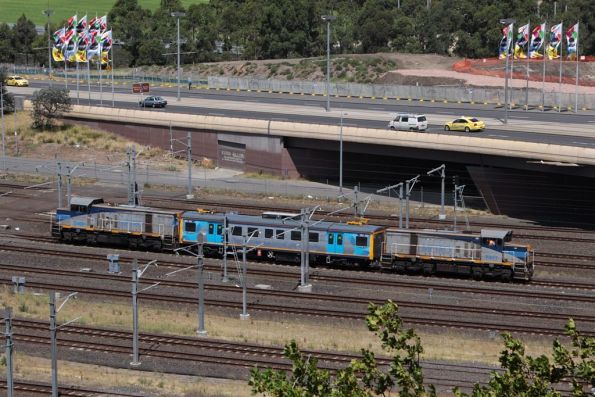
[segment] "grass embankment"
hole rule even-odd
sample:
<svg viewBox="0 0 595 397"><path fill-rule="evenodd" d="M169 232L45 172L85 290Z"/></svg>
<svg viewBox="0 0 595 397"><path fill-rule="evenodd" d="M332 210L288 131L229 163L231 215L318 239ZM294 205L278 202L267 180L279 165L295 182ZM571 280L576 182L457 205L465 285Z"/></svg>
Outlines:
<svg viewBox="0 0 595 397"><path fill-rule="evenodd" d="M295 339L301 348L308 349L341 351L357 353L364 347L384 355L376 337L366 329L364 319L360 321L308 319L281 316L270 319L259 319L259 313L252 313L250 320L239 320L239 312L232 316L220 313L214 308L207 308L206 325L209 337L233 341L256 343L275 346L282 346L291 339ZM495 364L502 346L500 338L495 335L488 338L464 332L439 329L439 333L420 331L425 352L424 359L434 359ZM70 301L60 312L60 319L80 317L79 324L124 329L131 329L131 308L128 302L115 301L105 302L90 301L81 295L78 300ZM170 308L160 308L147 304L140 307L139 322L141 331L178 335L194 336L196 329L196 312L192 307ZM13 295L9 287L0 287L0 297L4 306L13 306L14 316L47 320L48 306L48 296L30 293ZM542 354L548 351L550 344L534 338L527 342L529 352Z"/></svg>
<svg viewBox="0 0 595 397"><path fill-rule="evenodd" d="M78 0L75 4L70 0L52 0L50 6L54 12L51 17L51 22L61 21L65 21L73 15L78 13L79 18L87 14L89 22L96 14L100 16L107 14L116 2L116 0L103 1L87 0ZM48 0L29 0L22 2L11 0L0 0L0 22L15 23L22 14L24 14L37 25L42 25L47 24L47 17L40 12L48 8ZM139 2L142 7L153 11L158 8L160 4L160 0L143 0ZM209 0L182 0L182 3L186 9L189 5L203 3Z"/></svg>
<svg viewBox="0 0 595 397"><path fill-rule="evenodd" d="M96 162L100 164L116 164L123 163L126 159L126 151L129 146L134 145L139 154L137 158L139 162L149 162L151 167L167 171L176 171L185 169L186 165L185 161L171 157L170 153L158 148L141 145L112 133L87 127L89 126L60 123L52 130L42 131L31 128L31 116L29 112L17 112L15 130L15 117L11 114L5 116L6 129L6 151L8 156L19 156L50 160L58 158L74 161Z"/></svg>
<svg viewBox="0 0 595 397"><path fill-rule="evenodd" d="M308 58L307 59L283 61L279 60L208 63L203 63L195 65L185 65L184 72L206 76L251 77L287 80L322 81L326 79L326 58ZM396 65L394 61L381 56L365 55L361 56L333 56L331 64L331 79L336 82L361 83L371 83L388 71L394 69ZM162 74L173 73L175 69L171 67L150 66L142 68L149 74Z"/></svg>

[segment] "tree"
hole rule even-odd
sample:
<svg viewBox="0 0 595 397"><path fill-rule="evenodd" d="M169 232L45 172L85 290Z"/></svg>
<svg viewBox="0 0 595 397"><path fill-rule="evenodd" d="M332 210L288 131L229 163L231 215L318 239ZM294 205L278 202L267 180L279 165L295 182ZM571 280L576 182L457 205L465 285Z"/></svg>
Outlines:
<svg viewBox="0 0 595 397"><path fill-rule="evenodd" d="M0 79L2 95L3 105L3 109L4 113L12 112L15 110L14 105L14 99L13 95L7 92L6 86L4 83L8 75L6 68L2 67L0 70Z"/></svg>
<svg viewBox="0 0 595 397"><path fill-rule="evenodd" d="M9 26L5 23L0 23L0 62L6 62L6 63L14 61L14 53L12 45L12 31Z"/></svg>
<svg viewBox="0 0 595 397"><path fill-rule="evenodd" d="M317 369L318 360L314 357L305 357L299 350L295 341L291 341L285 348L284 355L294 363L292 373L289 379L284 371L275 371L269 368L261 372L257 367L251 371L250 385L254 394L259 393L276 397L287 396L299 396L366 397L391 393L396 386L401 397L409 397L436 396L434 386L424 387L423 376L419 358L423 351L420 339L413 329L405 329L402 321L398 315L398 306L390 300L381 307L370 303L366 320L368 329L380 338L383 350L393 354L393 358L386 373L380 369L374 354L371 350L361 349L362 358L351 362L346 368L339 369L333 377L328 370Z"/></svg>
<svg viewBox="0 0 595 397"><path fill-rule="evenodd" d="M12 44L15 53L19 53L24 54L27 60L32 51L32 44L36 38L37 34L34 23L26 18L24 13L17 21L17 22L13 29Z"/></svg>
<svg viewBox="0 0 595 397"><path fill-rule="evenodd" d="M32 111L33 123L33 128L50 129L53 127L55 119L59 118L66 112L70 111L72 107L68 90L59 88L44 88L34 93L32 99L33 107Z"/></svg>
<svg viewBox="0 0 595 397"><path fill-rule="evenodd" d="M253 393L277 397L311 397L320 396L343 397L351 396L366 397L389 394L407 397L436 396L433 385L424 386L422 370L419 360L423 350L420 339L413 329L405 329L396 304L389 300L383 307L370 304L366 320L368 329L378 336L385 351L394 355L387 371L380 370L373 352L365 349L361 350L362 358L351 362L346 368L338 369L333 377L329 371L318 369L318 360L314 357L304 357L294 340L285 346L284 355L294 364L290 377L283 371L252 369L249 383ZM455 388L455 397L562 397L556 386L565 381L570 385L572 397L586 397L588 385L595 390L595 338L581 336L570 318L565 328L571 347L567 348L558 339L553 342L552 360L544 355L534 358L526 355L524 345L507 333L502 334L505 346L500 356L502 371L494 371L487 386L475 385L471 395L466 394Z"/></svg>

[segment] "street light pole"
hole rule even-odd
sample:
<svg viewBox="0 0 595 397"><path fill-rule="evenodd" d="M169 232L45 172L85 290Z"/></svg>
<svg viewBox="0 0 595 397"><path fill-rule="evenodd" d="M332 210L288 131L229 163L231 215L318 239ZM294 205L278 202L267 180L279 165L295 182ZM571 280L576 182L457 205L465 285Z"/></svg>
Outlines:
<svg viewBox="0 0 595 397"><path fill-rule="evenodd" d="M336 16L332 15L324 15L320 18L327 24L327 68L326 75L327 73L326 90L327 102L326 107L326 111L330 113L330 26L331 22L336 21Z"/></svg>
<svg viewBox="0 0 595 397"><path fill-rule="evenodd" d="M187 15L183 12L172 12L171 15L177 19L177 101L181 101L180 90L180 18L185 16Z"/></svg>
<svg viewBox="0 0 595 397"><path fill-rule="evenodd" d="M50 17L53 13L53 9L49 9L49 0L48 1L48 9L44 10L42 13L47 16L48 20L47 24L48 36L48 73L50 88L52 85L52 65L51 46L51 42L50 21Z"/></svg>

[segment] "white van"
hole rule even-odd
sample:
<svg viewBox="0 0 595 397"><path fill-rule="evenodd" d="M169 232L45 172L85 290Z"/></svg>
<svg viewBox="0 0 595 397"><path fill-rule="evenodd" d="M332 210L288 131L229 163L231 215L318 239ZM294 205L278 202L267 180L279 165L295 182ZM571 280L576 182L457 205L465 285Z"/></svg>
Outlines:
<svg viewBox="0 0 595 397"><path fill-rule="evenodd" d="M427 120L425 115L407 114L398 114L388 123L388 128L392 130L398 130L421 131L425 131L427 128Z"/></svg>

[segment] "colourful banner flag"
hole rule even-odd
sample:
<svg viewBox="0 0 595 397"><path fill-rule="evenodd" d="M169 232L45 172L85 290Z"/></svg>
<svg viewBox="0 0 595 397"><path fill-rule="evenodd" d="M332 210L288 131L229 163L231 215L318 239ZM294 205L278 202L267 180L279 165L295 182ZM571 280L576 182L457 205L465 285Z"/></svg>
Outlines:
<svg viewBox="0 0 595 397"><path fill-rule="evenodd" d="M101 45L103 50L108 51L111 49L113 43L112 36L112 30L110 30L103 33L102 32L101 39Z"/></svg>
<svg viewBox="0 0 595 397"><path fill-rule="evenodd" d="M61 62L65 61L64 55L61 48L53 47L52 50L52 56L54 61L57 62Z"/></svg>
<svg viewBox="0 0 595 397"><path fill-rule="evenodd" d="M514 53L514 59L518 58L525 59L527 56L527 48L529 40L529 24L527 24L518 28L517 37L515 44Z"/></svg>
<svg viewBox="0 0 595 397"><path fill-rule="evenodd" d="M84 17L79 20L76 26L76 29L77 33L80 33L84 31L87 27L87 16L85 15Z"/></svg>
<svg viewBox="0 0 595 397"><path fill-rule="evenodd" d="M510 54L512 38L512 34L513 26L511 23L510 25L503 27L502 32L503 36L500 42L499 49L499 58L502 59L506 58L507 54Z"/></svg>
<svg viewBox="0 0 595 397"><path fill-rule="evenodd" d="M547 49L547 55L550 60L556 59L560 57L559 53L559 49L561 44L562 36L562 23L552 26L550 33L550 38L549 43Z"/></svg>
<svg viewBox="0 0 595 397"><path fill-rule="evenodd" d="M83 31L79 33L77 42L76 61L79 62L88 62L87 55L87 50L90 43L90 37L87 31Z"/></svg>
<svg viewBox="0 0 595 397"><path fill-rule="evenodd" d="M52 39L55 47L57 47L61 48L64 43L64 38L66 34L66 29L63 27L52 34Z"/></svg>
<svg viewBox="0 0 595 397"><path fill-rule="evenodd" d="M109 52L107 51L102 51L101 56L101 63L104 65L109 63Z"/></svg>
<svg viewBox="0 0 595 397"><path fill-rule="evenodd" d="M569 29L566 33L567 45L567 58L570 60L576 60L577 58L578 41L579 37L578 38L579 32L579 23L577 23Z"/></svg>
<svg viewBox="0 0 595 397"><path fill-rule="evenodd" d="M96 17L92 19L89 23L89 30L92 30L101 32L105 31L105 30L107 26L107 15L106 15L102 17Z"/></svg>
<svg viewBox="0 0 595 397"><path fill-rule="evenodd" d="M64 47L64 51L63 51L65 59L70 62L75 62L76 60L77 44L77 40L70 40L66 46Z"/></svg>
<svg viewBox="0 0 595 397"><path fill-rule="evenodd" d="M77 15L75 15L68 19L68 27L66 27L70 30L75 29L78 23Z"/></svg>
<svg viewBox="0 0 595 397"><path fill-rule="evenodd" d="M540 51L544 44L546 24L542 23L542 24L538 25L532 30L529 49L529 58L540 58L544 56Z"/></svg>

